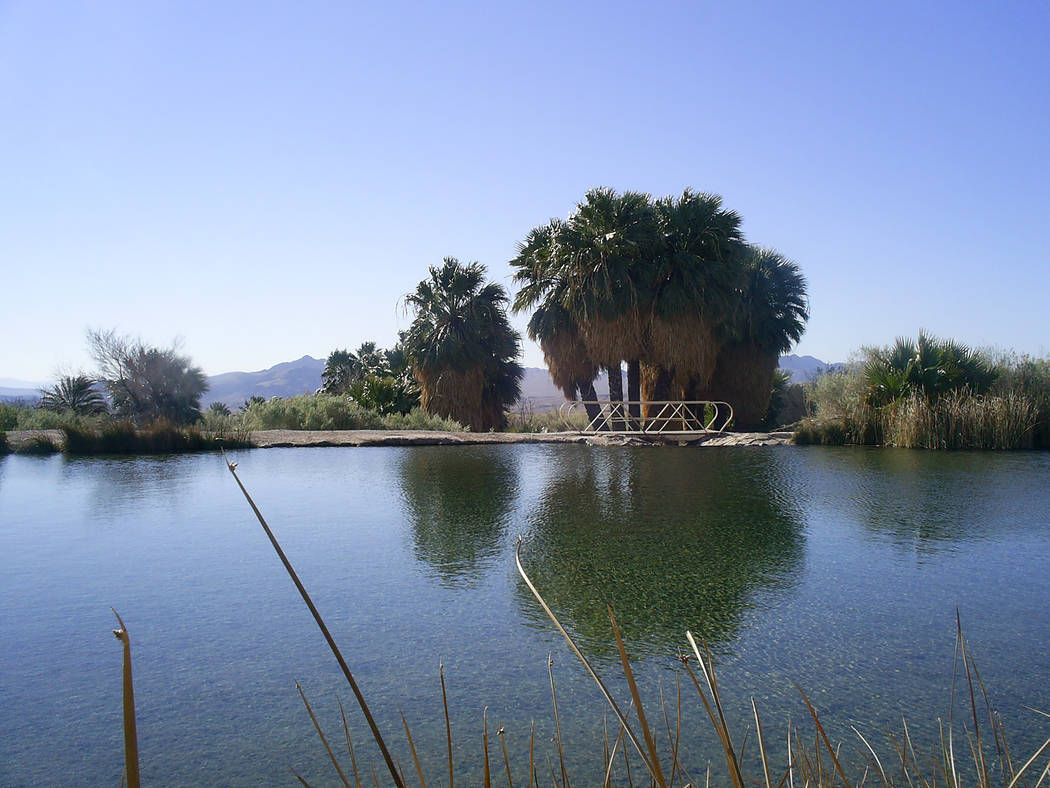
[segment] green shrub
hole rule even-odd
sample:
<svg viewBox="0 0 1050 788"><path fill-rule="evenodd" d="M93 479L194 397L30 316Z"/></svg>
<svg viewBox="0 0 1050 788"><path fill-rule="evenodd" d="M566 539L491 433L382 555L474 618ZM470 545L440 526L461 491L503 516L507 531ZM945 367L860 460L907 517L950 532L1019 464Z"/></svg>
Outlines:
<svg viewBox="0 0 1050 788"><path fill-rule="evenodd" d="M14 403L6 402L0 402L0 430L11 430L16 428L20 411L23 409Z"/></svg>
<svg viewBox="0 0 1050 788"><path fill-rule="evenodd" d="M360 430L407 429L453 431L463 431L464 427L456 422L426 413L417 407L406 414L392 413L384 416L373 410L367 409L357 402L346 397L322 394L283 398L275 397L262 402L253 402L243 414L243 428L254 430L284 429L289 430Z"/></svg>
<svg viewBox="0 0 1050 788"><path fill-rule="evenodd" d="M376 412L367 410L357 403L340 396L320 394L316 395L302 395L286 398L275 397L262 403L253 403L247 411L246 426L254 430L285 429L290 430L329 430L384 429L383 418Z"/></svg>
<svg viewBox="0 0 1050 788"><path fill-rule="evenodd" d="M210 407L203 412L199 423L203 431L224 434L228 434L246 430L246 416L244 412L233 413L228 411L224 412Z"/></svg>
<svg viewBox="0 0 1050 788"><path fill-rule="evenodd" d="M417 406L406 414L391 414L383 418L384 428L395 430L421 430L459 432L469 431L469 427L464 426L454 420L427 413Z"/></svg>
<svg viewBox="0 0 1050 788"><path fill-rule="evenodd" d="M104 417L79 415L72 411L58 412L43 408L26 408L19 415L17 430L37 430L60 429L68 425L87 428L96 427L105 422Z"/></svg>
<svg viewBox="0 0 1050 788"><path fill-rule="evenodd" d="M10 453L10 446L8 442L6 432L0 429L0 456L5 454Z"/></svg>
<svg viewBox="0 0 1050 788"><path fill-rule="evenodd" d="M838 417L822 418L810 417L802 420L793 435L793 440L796 444L805 445L844 445L847 441L847 432L844 418Z"/></svg>

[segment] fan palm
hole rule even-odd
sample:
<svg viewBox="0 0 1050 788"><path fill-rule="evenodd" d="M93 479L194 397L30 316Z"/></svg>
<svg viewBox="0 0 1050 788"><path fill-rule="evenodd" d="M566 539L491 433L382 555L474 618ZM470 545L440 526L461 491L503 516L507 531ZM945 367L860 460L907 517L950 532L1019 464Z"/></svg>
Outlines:
<svg viewBox="0 0 1050 788"><path fill-rule="evenodd" d="M726 325L727 337L718 354L713 374L697 398L729 401L734 407L736 427L744 429L759 427L765 418L772 393L774 376L780 354L788 350L802 336L809 314L805 280L797 265L774 250L746 247L742 254L743 275L730 321Z"/></svg>
<svg viewBox="0 0 1050 788"><path fill-rule="evenodd" d="M519 399L523 370L515 361L521 345L506 316L507 294L502 286L484 282L485 268L477 263L462 264L454 258L445 258L441 267L429 267L429 274L404 301L415 313L414 320L404 338L405 351L421 390L420 403L425 411L468 424L473 430L486 430L502 426L505 420L504 408Z"/></svg>
<svg viewBox="0 0 1050 788"><path fill-rule="evenodd" d="M586 401L594 398L593 381L599 366L608 372L610 401L623 401L621 363L628 361L628 398L638 400L638 359L642 356L645 344L639 286L656 237L650 198L645 194L627 191L622 195L604 187L590 190L566 221L554 220L529 232L511 265L518 269L515 280L522 285L515 302L516 311L536 307L529 329L530 335L541 343L554 382L572 399L578 389Z"/></svg>
<svg viewBox="0 0 1050 788"><path fill-rule="evenodd" d="M735 303L740 275L741 219L737 213L723 207L720 196L686 189L679 198L667 197L657 201L655 207L659 236L658 244L645 289L649 306L646 399L670 399L672 379L687 396L695 381L707 379L712 374L720 342L717 329L727 318Z"/></svg>
<svg viewBox="0 0 1050 788"><path fill-rule="evenodd" d="M62 377L54 386L42 391L40 407L57 412L72 412L78 415L95 415L107 412L107 405L93 378L82 375Z"/></svg>
<svg viewBox="0 0 1050 788"><path fill-rule="evenodd" d="M953 340L940 340L921 330L916 341L901 336L890 349L869 351L864 367L864 375L869 388L868 401L872 406L881 406L915 392L929 399L957 389L967 388L974 393L982 394L988 391L997 376L997 370L990 364L985 355Z"/></svg>
<svg viewBox="0 0 1050 788"><path fill-rule="evenodd" d="M563 304L567 297L568 282L553 252L555 238L562 227L561 221L553 220L547 225L534 228L518 246L518 254L510 263L516 270L514 281L521 285L513 304L514 312L534 309L527 328L529 337L540 344L552 380L569 400L576 400L578 391L592 421L598 416L597 405L592 404L597 398L593 383L599 367L588 354L576 321Z"/></svg>

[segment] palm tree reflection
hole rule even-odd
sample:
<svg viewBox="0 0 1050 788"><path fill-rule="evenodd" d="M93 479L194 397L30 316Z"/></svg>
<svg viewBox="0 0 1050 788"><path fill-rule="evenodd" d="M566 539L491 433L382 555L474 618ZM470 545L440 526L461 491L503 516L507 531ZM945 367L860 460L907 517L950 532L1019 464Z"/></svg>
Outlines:
<svg viewBox="0 0 1050 788"><path fill-rule="evenodd" d="M414 551L418 559L428 565L443 584L475 583L481 576L486 566L494 562L503 550L508 517L517 496L517 472L510 447L476 447L419 447L401 454L399 481L411 520Z"/></svg>
<svg viewBox="0 0 1050 788"><path fill-rule="evenodd" d="M522 555L527 571L565 625L579 635L591 653L601 655L615 652L606 608L611 605L633 649L666 655L674 652L687 628L716 647L734 636L744 612L760 592L791 585L804 553L800 514L773 452L737 453L651 449L597 450L574 446L552 455L549 480L530 519L531 530ZM516 589L524 615L539 626L548 626L523 582Z"/></svg>

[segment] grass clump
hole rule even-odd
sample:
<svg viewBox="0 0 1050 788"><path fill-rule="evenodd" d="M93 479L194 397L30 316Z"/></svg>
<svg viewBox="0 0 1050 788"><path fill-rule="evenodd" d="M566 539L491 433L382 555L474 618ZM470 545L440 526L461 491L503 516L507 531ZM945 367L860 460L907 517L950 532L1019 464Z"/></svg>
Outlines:
<svg viewBox="0 0 1050 788"><path fill-rule="evenodd" d="M586 412L579 405L566 416L565 412L558 408L538 410L527 400L519 404L518 410L509 413L504 431L515 433L545 433L583 430L589 422Z"/></svg>
<svg viewBox="0 0 1050 788"><path fill-rule="evenodd" d="M65 436L65 446L67 453L74 455L115 454L162 454L217 450L222 447L240 448L250 446L248 433L217 434L206 432L195 426L179 427L165 421L158 421L141 428L128 421L106 422L95 429L66 424L62 429Z"/></svg>
<svg viewBox="0 0 1050 788"><path fill-rule="evenodd" d="M61 447L49 434L35 434L26 439L19 442L13 448L13 452L17 454L24 455L43 456L57 453L61 451Z"/></svg>

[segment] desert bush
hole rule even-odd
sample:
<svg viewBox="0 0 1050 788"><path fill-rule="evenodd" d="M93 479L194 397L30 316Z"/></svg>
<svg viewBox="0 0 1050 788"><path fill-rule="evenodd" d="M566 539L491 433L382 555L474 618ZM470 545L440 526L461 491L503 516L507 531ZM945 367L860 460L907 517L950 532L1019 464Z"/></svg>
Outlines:
<svg viewBox="0 0 1050 788"><path fill-rule="evenodd" d="M347 397L321 394L283 398L275 397L262 402L253 402L243 414L243 427L252 430L268 430L272 429L305 430L415 429L421 430L464 431L464 427L455 421L428 414L417 407L404 414L396 412L384 415L364 407L359 403Z"/></svg>
<svg viewBox="0 0 1050 788"><path fill-rule="evenodd" d="M458 432L469 431L469 428L453 420L428 413L416 406L407 414L394 413L383 417L383 424L385 429L410 430L424 430Z"/></svg>
<svg viewBox="0 0 1050 788"><path fill-rule="evenodd" d="M318 394L283 398L275 397L262 403L253 403L247 411L246 426L254 430L284 429L293 430L329 430L384 429L383 417L342 396Z"/></svg>

